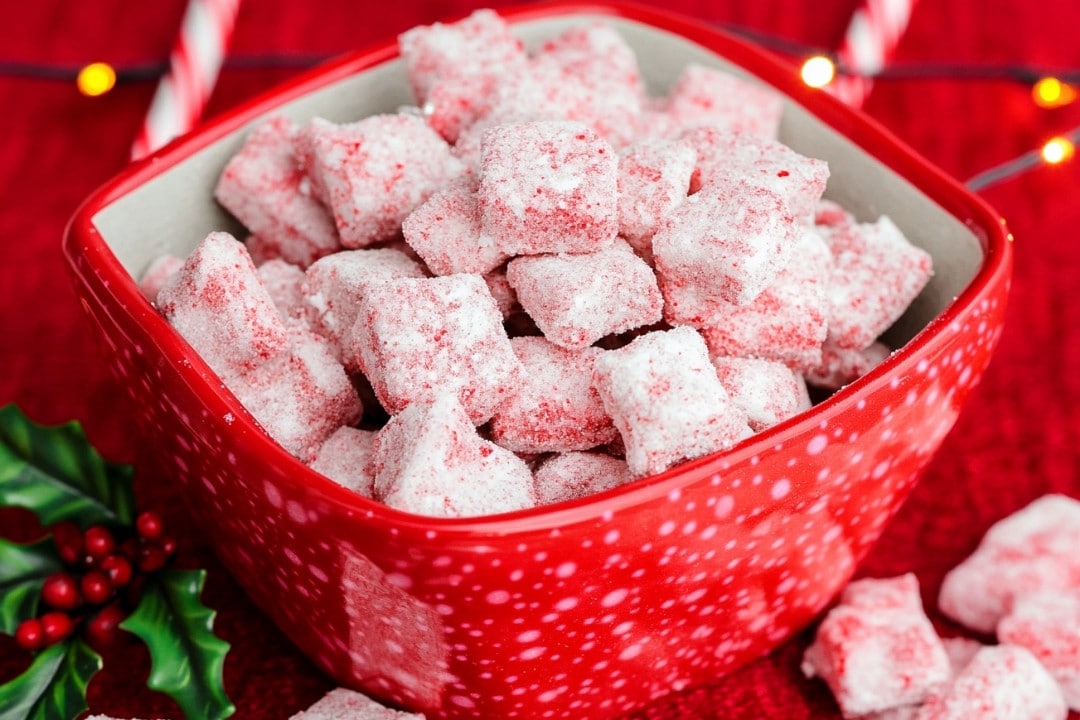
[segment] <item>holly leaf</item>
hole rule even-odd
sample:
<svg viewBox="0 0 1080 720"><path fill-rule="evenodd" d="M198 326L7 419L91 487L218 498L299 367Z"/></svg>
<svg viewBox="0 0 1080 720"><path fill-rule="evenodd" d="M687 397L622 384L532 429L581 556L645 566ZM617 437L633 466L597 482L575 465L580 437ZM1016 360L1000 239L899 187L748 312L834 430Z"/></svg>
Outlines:
<svg viewBox="0 0 1080 720"><path fill-rule="evenodd" d="M22 620L36 616L41 587L48 576L63 569L62 563L56 554L51 537L31 544L22 545L0 538L0 633L12 635Z"/></svg>
<svg viewBox="0 0 1080 720"><path fill-rule="evenodd" d="M68 640L49 647L36 655L32 664L24 673L0 687L0 720L74 720L87 710L86 689L92 677L103 666L101 657L80 640Z"/></svg>
<svg viewBox="0 0 1080 720"><path fill-rule="evenodd" d="M14 404L0 408L0 505L23 506L35 512L43 526L71 519L84 528L92 524L131 525L134 517L134 499L131 466L106 462L87 440L79 422L47 427L31 422Z"/></svg>
<svg viewBox="0 0 1080 720"><path fill-rule="evenodd" d="M214 612L201 603L200 596L206 577L205 570L178 571L172 570L161 573L147 583L138 607L119 626L139 637L148 646L152 665L147 684L153 689L167 693L175 700L189 720L219 720L231 716L236 710L224 691L223 673L224 661L230 645L213 634Z"/></svg>

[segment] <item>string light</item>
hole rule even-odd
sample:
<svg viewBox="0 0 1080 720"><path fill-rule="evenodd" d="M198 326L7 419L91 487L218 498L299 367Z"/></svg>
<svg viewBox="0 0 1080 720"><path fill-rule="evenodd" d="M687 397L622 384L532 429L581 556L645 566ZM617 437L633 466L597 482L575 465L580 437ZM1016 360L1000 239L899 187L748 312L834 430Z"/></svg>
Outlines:
<svg viewBox="0 0 1080 720"><path fill-rule="evenodd" d="M1055 77L1050 76L1039 79L1032 87L1032 94L1034 102L1040 107L1050 109L1065 106L1075 101L1077 94L1074 88Z"/></svg>
<svg viewBox="0 0 1080 720"><path fill-rule="evenodd" d="M80 70L76 78L76 85L81 93L89 97L95 97L107 93L115 86L117 78L115 69L109 64L102 62L96 62L87 65Z"/></svg>
<svg viewBox="0 0 1080 720"><path fill-rule="evenodd" d="M823 55L816 55L807 59L801 66L800 75L803 82L810 87L817 88L822 88L830 84L836 78L836 65L831 59Z"/></svg>
<svg viewBox="0 0 1080 720"><path fill-rule="evenodd" d="M1043 146L1041 150L1042 159L1048 164L1055 165L1062 163L1071 159L1075 153L1075 147L1072 141L1066 137L1059 136L1050 139Z"/></svg>

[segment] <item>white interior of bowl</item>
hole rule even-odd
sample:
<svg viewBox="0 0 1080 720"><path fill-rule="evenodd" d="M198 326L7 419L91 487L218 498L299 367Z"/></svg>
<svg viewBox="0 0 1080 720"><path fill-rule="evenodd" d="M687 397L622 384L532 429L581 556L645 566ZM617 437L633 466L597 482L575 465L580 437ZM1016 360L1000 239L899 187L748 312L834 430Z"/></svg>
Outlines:
<svg viewBox="0 0 1080 720"><path fill-rule="evenodd" d="M933 320L967 286L983 261L982 247L971 230L908 182L794 102L787 101L781 128L781 140L802 154L828 160L831 174L826 194L866 221L887 213L914 243L926 249L934 259L935 274L930 284L890 334L890 342L896 348ZM242 228L213 200L212 190L228 158L240 147L247 129L243 127L183 161L97 212L92 221L124 267L136 278L162 253L185 257L209 232L222 229L240 233ZM534 44L572 25L599 19L616 27L634 50L651 93L663 94L687 63L694 62L746 75L744 71L710 51L669 32L621 18L572 15L531 21L514 26L527 44ZM395 60L334 83L280 107L276 111L302 122L317 115L339 123L382 112L390 112L414 102L401 63Z"/></svg>

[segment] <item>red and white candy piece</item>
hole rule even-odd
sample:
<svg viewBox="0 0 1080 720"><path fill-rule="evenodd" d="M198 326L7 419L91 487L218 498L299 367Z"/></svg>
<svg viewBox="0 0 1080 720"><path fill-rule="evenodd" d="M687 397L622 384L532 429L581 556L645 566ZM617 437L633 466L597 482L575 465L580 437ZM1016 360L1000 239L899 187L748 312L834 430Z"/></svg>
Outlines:
<svg viewBox="0 0 1080 720"><path fill-rule="evenodd" d="M1058 682L1068 706L1073 710L1080 711L1080 587L1069 591L1052 591L1018 595L1013 602L1011 609L998 623L996 632L999 642L1023 647L1030 651Z"/></svg>
<svg viewBox="0 0 1080 720"><path fill-rule="evenodd" d="M534 473L534 487L538 506L580 498L619 486L629 481L631 477L625 461L602 453L578 452L569 452L556 455L544 461Z"/></svg>
<svg viewBox="0 0 1080 720"><path fill-rule="evenodd" d="M305 314L302 286L305 278L304 270L298 266L281 259L269 260L258 266L257 271L260 280L267 291L283 319L301 321Z"/></svg>
<svg viewBox="0 0 1080 720"><path fill-rule="evenodd" d="M696 153L688 143L677 140L652 139L639 142L623 150L619 157L618 193L619 229L621 235L632 242L653 237L662 222L686 199L696 161Z"/></svg>
<svg viewBox="0 0 1080 720"><path fill-rule="evenodd" d="M435 275L447 275L457 273L472 273L485 275L503 264L508 258L483 231L476 193L479 181L468 175L459 179L436 193L407 217L402 226L404 238Z"/></svg>
<svg viewBox="0 0 1080 720"><path fill-rule="evenodd" d="M776 138L783 108L782 95L758 83L742 79L728 72L691 63L684 68L668 95L661 111L670 118L671 125L680 129L701 125L710 125L729 130L749 133L765 138Z"/></svg>
<svg viewBox="0 0 1080 720"><path fill-rule="evenodd" d="M145 297L151 302L155 302L159 291L169 278L183 266L185 260L174 255L165 254L152 261L140 278L139 287Z"/></svg>
<svg viewBox="0 0 1080 720"><path fill-rule="evenodd" d="M805 380L783 363L759 358L751 358L712 356L712 362L717 371L718 378L732 400L745 414L752 430L759 432L810 408L811 404Z"/></svg>
<svg viewBox="0 0 1080 720"><path fill-rule="evenodd" d="M323 443L310 467L341 485L369 498L374 496L374 480L370 467L373 457L373 448L376 432L344 426L336 431Z"/></svg>
<svg viewBox="0 0 1080 720"><path fill-rule="evenodd" d="M291 716L289 720L423 720L423 715L396 710L383 706L373 699L361 693L343 688L338 688L331 691L309 708Z"/></svg>

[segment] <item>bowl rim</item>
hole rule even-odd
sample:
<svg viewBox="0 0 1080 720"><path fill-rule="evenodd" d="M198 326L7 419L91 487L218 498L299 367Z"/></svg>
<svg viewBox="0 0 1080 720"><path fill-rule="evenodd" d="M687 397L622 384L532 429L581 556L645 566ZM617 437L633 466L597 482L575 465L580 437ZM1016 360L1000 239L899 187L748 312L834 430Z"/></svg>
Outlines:
<svg viewBox="0 0 1080 720"><path fill-rule="evenodd" d="M442 536L496 536L546 530L594 519L665 497L689 483L761 454L821 424L822 420L888 384L897 371L915 363L915 357L941 338L941 333L980 297L1007 280L1012 265L1012 237L1003 218L981 198L914 151L879 122L818 89L802 84L795 66L714 24L666 10L623 0L584 2L552 0L496 10L510 25L537 20L585 15L623 19L675 34L725 58L757 76L907 180L968 227L982 246L983 260L969 284L931 322L875 368L805 412L754 435L730 449L681 463L662 473L577 499L507 513L457 518L425 516L398 510L353 492L308 467L269 436L184 339L174 330L148 301L93 224L93 217L108 205L257 117L305 94L399 57L396 38L342 55L245 100L121 171L83 201L65 227L62 248L71 272L89 289L86 273L94 273L122 307L175 362L190 363L192 392L235 416L229 429L252 437L259 456L297 465L290 475L298 489L369 523L384 522L400 531L437 532ZM451 23L466 14L444 20Z"/></svg>

